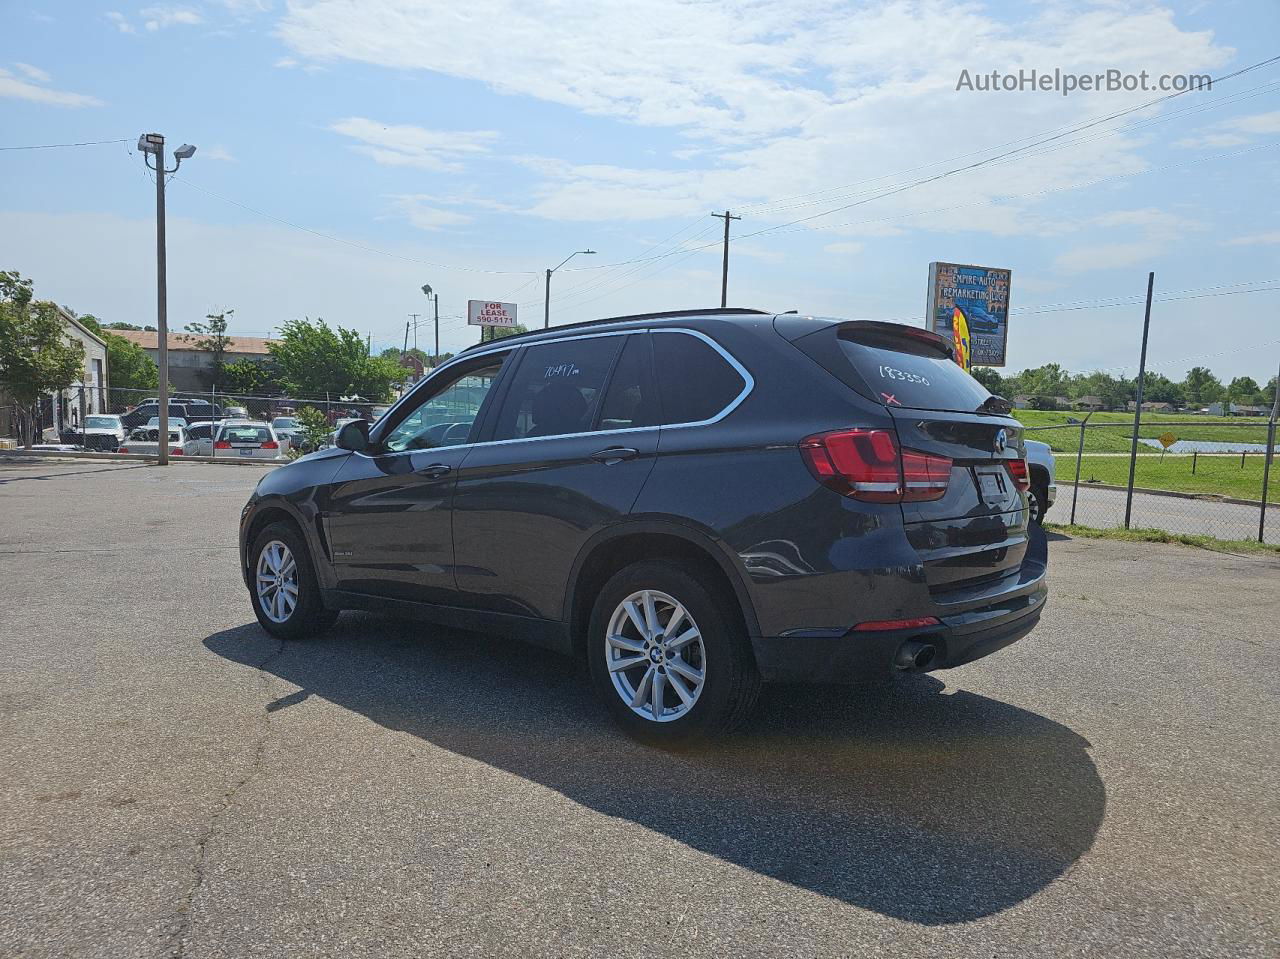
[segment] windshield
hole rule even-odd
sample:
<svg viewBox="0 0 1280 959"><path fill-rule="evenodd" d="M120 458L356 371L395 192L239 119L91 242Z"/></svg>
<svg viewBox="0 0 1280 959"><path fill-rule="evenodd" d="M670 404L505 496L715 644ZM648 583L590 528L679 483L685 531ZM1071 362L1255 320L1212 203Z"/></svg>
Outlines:
<svg viewBox="0 0 1280 959"><path fill-rule="evenodd" d="M119 422L117 418L112 416L88 416L86 419L86 427L92 429L114 429L119 426Z"/></svg>
<svg viewBox="0 0 1280 959"><path fill-rule="evenodd" d="M289 417L279 417L274 419L272 425L278 429L293 429L297 427L298 422L295 418Z"/></svg>

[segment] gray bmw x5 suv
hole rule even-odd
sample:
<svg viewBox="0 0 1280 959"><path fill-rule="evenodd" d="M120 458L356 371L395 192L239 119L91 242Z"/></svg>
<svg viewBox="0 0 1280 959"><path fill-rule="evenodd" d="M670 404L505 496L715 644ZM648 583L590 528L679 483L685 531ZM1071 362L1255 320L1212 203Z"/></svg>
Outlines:
<svg viewBox="0 0 1280 959"><path fill-rule="evenodd" d="M240 562L257 619L272 635L299 640L318 634L344 609L368 610L506 634L583 660L602 701L628 732L658 742L725 731L747 717L763 681L852 682L962 665L1014 642L1035 627L1045 603L1047 550L1043 532L1027 518L1028 475L1021 428L1006 406L954 363L948 341L922 329L886 323L724 309L626 316L516 336L468 349L432 373L371 427L363 420L343 427L336 445L265 475L242 513Z"/></svg>

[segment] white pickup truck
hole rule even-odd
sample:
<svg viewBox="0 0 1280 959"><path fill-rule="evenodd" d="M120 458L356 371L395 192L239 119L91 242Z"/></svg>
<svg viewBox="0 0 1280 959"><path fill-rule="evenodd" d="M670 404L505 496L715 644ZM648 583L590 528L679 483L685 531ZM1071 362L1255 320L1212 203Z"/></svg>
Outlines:
<svg viewBox="0 0 1280 959"><path fill-rule="evenodd" d="M160 450L158 439L158 430L154 428L141 427L131 431L127 439L116 452L149 455L158 455ZM196 455L196 443L188 437L184 428L179 427L168 430L169 456Z"/></svg>

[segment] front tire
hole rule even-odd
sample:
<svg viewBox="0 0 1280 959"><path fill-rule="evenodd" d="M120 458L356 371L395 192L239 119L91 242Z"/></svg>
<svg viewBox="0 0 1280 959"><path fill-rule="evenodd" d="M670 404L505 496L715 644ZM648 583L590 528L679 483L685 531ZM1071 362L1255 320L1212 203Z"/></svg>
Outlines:
<svg viewBox="0 0 1280 959"><path fill-rule="evenodd" d="M300 532L290 523L269 524L255 538L250 555L250 590L252 606L259 622L267 632L281 639L304 639L322 632L336 622L337 612L324 608L317 579L306 544Z"/></svg>
<svg viewBox="0 0 1280 959"><path fill-rule="evenodd" d="M670 745L729 732L747 718L759 693L760 679L745 633L727 599L707 590L695 569L676 562L643 561L624 568L607 582L593 607L586 643L590 671L596 692L603 699L617 723L633 737L659 745Z"/></svg>

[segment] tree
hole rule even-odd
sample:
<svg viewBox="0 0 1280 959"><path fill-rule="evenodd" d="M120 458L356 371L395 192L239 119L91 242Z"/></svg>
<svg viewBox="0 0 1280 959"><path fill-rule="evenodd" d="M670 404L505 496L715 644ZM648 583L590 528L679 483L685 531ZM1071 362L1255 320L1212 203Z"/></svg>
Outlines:
<svg viewBox="0 0 1280 959"><path fill-rule="evenodd" d="M1050 363L1041 367L1025 370L1019 377L1019 384L1022 392L1050 396L1063 395L1066 391L1067 375L1058 363Z"/></svg>
<svg viewBox="0 0 1280 959"><path fill-rule="evenodd" d="M112 323L103 325L102 329L107 330L138 331L142 331L143 327L125 322L121 321L117 321ZM148 330L154 330L154 327L147 327Z"/></svg>
<svg viewBox="0 0 1280 959"><path fill-rule="evenodd" d="M227 316L235 312L233 310L225 310L219 314L207 314L204 322L194 322L186 325L185 329L202 337L195 342L195 348L212 353L213 367L211 382L216 383L220 381L224 363L224 355L227 349L234 341L227 334Z"/></svg>
<svg viewBox="0 0 1280 959"><path fill-rule="evenodd" d="M1198 408L1217 401L1221 398L1223 388L1221 383L1207 367L1193 367L1187 374L1182 384L1185 400L1188 406Z"/></svg>
<svg viewBox="0 0 1280 959"><path fill-rule="evenodd" d="M138 391L152 392L158 387L158 367L142 347L103 328L100 334L107 345L108 354L107 361L109 378L114 400L115 391L129 391L122 394L121 398L130 405L136 405L142 398Z"/></svg>
<svg viewBox="0 0 1280 959"><path fill-rule="evenodd" d="M287 321L282 328L280 340L270 344L269 349L277 368L279 381L286 391L297 396L316 397L327 394L335 398L345 395L359 395L374 401L385 401L390 397L392 386L403 381L409 373L395 361L381 356L370 356L365 338L357 331L330 327L321 319L305 319Z"/></svg>
<svg viewBox="0 0 1280 959"><path fill-rule="evenodd" d="M1224 399L1224 410L1229 411L1230 403L1255 405L1262 401L1262 392L1257 383L1252 377L1242 376L1234 378L1226 387Z"/></svg>
<svg viewBox="0 0 1280 959"><path fill-rule="evenodd" d="M1006 381L995 369L988 367L974 367L970 372L989 392L995 395L1008 397L1008 394L1004 392L1006 388Z"/></svg>
<svg viewBox="0 0 1280 959"><path fill-rule="evenodd" d="M324 413L312 406L305 406L297 410L295 416L304 439L304 445L310 450L319 449L327 440L329 435L333 428Z"/></svg>
<svg viewBox="0 0 1280 959"><path fill-rule="evenodd" d="M1185 402L1182 386L1160 373L1146 372L1144 379L1144 402L1165 402L1177 407L1183 406Z"/></svg>
<svg viewBox="0 0 1280 959"><path fill-rule="evenodd" d="M1277 388L1277 377L1273 376L1268 382L1262 392L1264 405L1270 407L1274 406Z"/></svg>
<svg viewBox="0 0 1280 959"><path fill-rule="evenodd" d="M219 390L226 393L239 394L252 394L266 387L271 378L271 373L265 364L245 359L223 365L218 385Z"/></svg>
<svg viewBox="0 0 1280 959"><path fill-rule="evenodd" d="M66 336L63 320L56 305L47 301L33 301L32 283L15 272L0 272L0 391L7 393L22 414L21 428L24 446L31 446L40 398L50 393L66 389L81 376L84 366L84 345Z"/></svg>
<svg viewBox="0 0 1280 959"><path fill-rule="evenodd" d="M528 332L528 328L520 324L510 327L482 327L482 342L485 342L514 335Z"/></svg>

